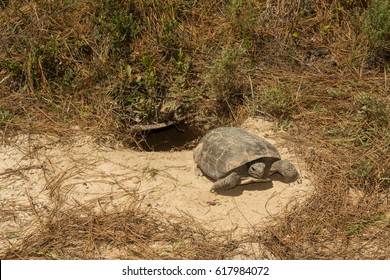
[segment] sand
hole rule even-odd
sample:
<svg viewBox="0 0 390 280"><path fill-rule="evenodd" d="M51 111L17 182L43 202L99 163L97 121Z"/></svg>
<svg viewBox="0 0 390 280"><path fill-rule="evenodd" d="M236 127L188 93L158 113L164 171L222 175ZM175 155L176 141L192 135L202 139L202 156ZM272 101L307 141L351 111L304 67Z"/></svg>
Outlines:
<svg viewBox="0 0 390 280"><path fill-rule="evenodd" d="M229 230L238 235L249 232L255 227L265 225L287 207L302 201L312 192L313 188L303 162L293 153L289 143L282 139L282 132L276 132L272 130L273 123L258 119L249 118L242 126L246 130L265 138L276 146L284 159L288 159L295 164L301 175L301 181L288 184L277 182L253 183L239 186L234 189L219 193L210 193L211 181L205 177L197 177L191 150L164 152L142 152L123 147L120 143L97 144L92 137L84 135L77 129L72 139L63 139L41 135L20 135L0 145L0 192L2 213L0 217L0 249L19 238L22 231L38 225L32 210L31 202L41 214L60 201L69 206L91 202L102 208L119 208L129 201L126 197L136 192L143 201L143 205L157 209L163 213L188 216L208 228L215 230Z"/></svg>

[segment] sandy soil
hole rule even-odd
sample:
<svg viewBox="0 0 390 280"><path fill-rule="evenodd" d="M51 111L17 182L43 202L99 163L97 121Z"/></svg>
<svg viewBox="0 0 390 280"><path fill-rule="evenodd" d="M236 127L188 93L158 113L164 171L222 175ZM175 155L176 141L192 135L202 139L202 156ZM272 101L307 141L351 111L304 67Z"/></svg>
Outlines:
<svg viewBox="0 0 390 280"><path fill-rule="evenodd" d="M246 130L264 137L278 147L282 157L295 163L301 174L302 182L290 184L275 182L246 184L219 194L209 192L212 182L205 177L196 177L191 151L157 152L139 152L117 145L113 147L98 144L89 137L80 135L68 140L39 135L22 135L0 146L0 191L1 197L0 206L2 210L0 217L0 248L9 244L8 242L18 238L21 229L34 223L34 217L29 203L34 203L36 209L43 211L58 200L71 205L93 201L100 197L100 206L117 207L124 203L129 192L136 191L143 198L145 205L156 208L163 212L171 214L187 215L209 228L219 230L234 230L235 235L249 231L254 226L263 224L286 207L305 198L313 189L303 163L288 150L288 143L281 140L281 132L276 133L271 130L272 123L257 119L249 119L241 126Z"/></svg>

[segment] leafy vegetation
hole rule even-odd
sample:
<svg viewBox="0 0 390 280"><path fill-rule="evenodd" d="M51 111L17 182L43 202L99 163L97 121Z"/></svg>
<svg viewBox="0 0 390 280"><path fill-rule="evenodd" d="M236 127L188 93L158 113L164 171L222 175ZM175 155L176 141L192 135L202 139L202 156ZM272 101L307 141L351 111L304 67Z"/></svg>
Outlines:
<svg viewBox="0 0 390 280"><path fill-rule="evenodd" d="M390 0L373 0L367 11L367 12L363 26L364 33L368 36L370 45L372 46L374 54L382 59L386 64L390 58Z"/></svg>

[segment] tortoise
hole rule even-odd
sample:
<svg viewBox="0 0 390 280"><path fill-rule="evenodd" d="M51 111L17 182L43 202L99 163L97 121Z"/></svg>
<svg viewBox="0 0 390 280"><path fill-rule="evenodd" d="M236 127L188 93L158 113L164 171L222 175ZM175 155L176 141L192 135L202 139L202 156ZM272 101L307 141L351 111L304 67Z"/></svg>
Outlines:
<svg viewBox="0 0 390 280"><path fill-rule="evenodd" d="M197 166L197 170L216 181L210 190L212 192L233 188L240 184L241 179L248 177L259 179L262 181L270 181L274 180L289 183L293 182L299 178L299 173L292 163L287 160L282 160L280 155L276 147L264 139L239 128L231 127L221 127L213 130L206 134L195 148L193 152L193 158Z"/></svg>

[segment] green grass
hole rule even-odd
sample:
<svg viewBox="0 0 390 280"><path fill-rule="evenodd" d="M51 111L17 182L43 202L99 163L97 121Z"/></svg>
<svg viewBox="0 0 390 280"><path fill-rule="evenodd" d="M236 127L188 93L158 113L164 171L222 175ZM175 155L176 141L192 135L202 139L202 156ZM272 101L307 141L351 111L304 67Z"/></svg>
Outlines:
<svg viewBox="0 0 390 280"><path fill-rule="evenodd" d="M207 87L206 89L210 95L210 97L215 98L219 102L234 103L235 98L243 94L242 93L239 78L240 80L240 64L239 60L242 59L242 54L240 50L235 50L231 47L222 50L219 58L215 59L212 63L210 71L205 75L205 83Z"/></svg>
<svg viewBox="0 0 390 280"><path fill-rule="evenodd" d="M366 35L373 50L373 55L380 57L384 63L388 65L388 60L390 56L390 0L373 0L367 10L366 16L363 25L363 31Z"/></svg>
<svg viewBox="0 0 390 280"><path fill-rule="evenodd" d="M0 123L6 122L12 119L13 116L12 116L11 112L6 109L5 109L1 107L0 108Z"/></svg>
<svg viewBox="0 0 390 280"><path fill-rule="evenodd" d="M358 222L352 224L347 227L346 230L347 235L351 236L354 235L361 234L370 227L375 225L376 224L383 222L386 220L386 216L381 213L376 215L363 219Z"/></svg>

